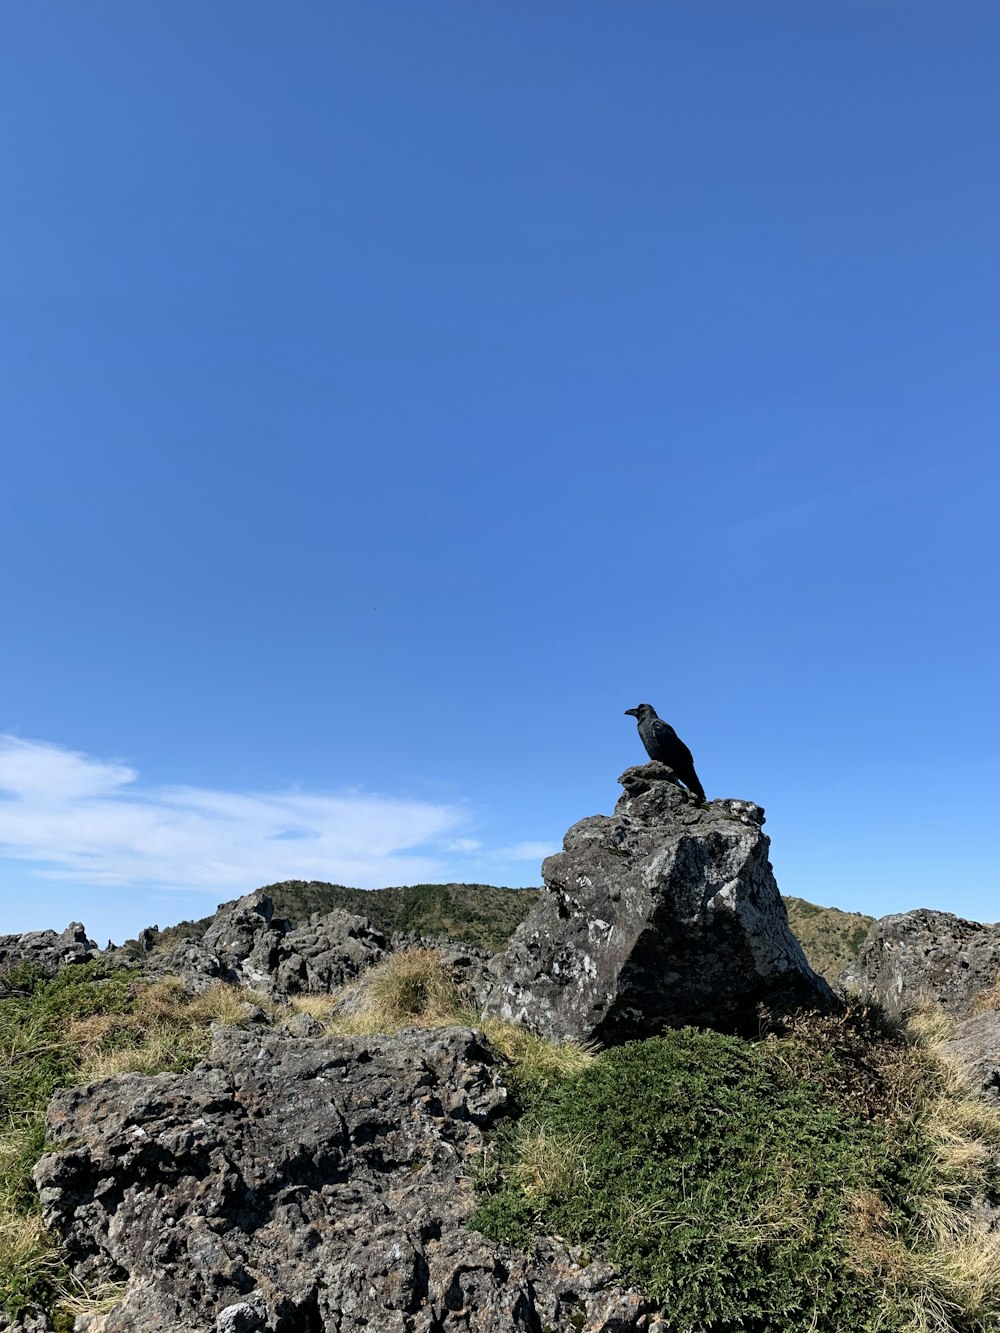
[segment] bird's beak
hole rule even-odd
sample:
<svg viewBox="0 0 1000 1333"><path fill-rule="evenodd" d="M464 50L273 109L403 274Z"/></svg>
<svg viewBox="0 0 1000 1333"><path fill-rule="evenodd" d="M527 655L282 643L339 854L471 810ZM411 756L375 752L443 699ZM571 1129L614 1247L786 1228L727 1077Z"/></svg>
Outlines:
<svg viewBox="0 0 1000 1333"><path fill-rule="evenodd" d="M624 711L624 715L630 715L636 717L638 716L638 712L636 708L631 708Z"/></svg>

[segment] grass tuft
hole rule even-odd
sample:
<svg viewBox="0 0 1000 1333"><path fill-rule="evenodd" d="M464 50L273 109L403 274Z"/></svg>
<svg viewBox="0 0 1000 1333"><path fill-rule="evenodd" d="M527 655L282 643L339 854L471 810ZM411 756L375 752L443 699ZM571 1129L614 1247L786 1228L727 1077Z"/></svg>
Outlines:
<svg viewBox="0 0 1000 1333"><path fill-rule="evenodd" d="M490 1042L512 1065L515 1084L536 1093L542 1091L554 1081L568 1078L583 1071L595 1058L595 1049L578 1041L552 1042L520 1025L491 1016L477 1021Z"/></svg>
<svg viewBox="0 0 1000 1333"><path fill-rule="evenodd" d="M468 1009L439 951L426 948L414 948L391 954L373 967L348 990L356 999L347 1012L338 1008L329 1016L317 1014L329 1032L335 1035L368 1035L394 1032L407 1027L436 1027L477 1022Z"/></svg>
<svg viewBox="0 0 1000 1333"><path fill-rule="evenodd" d="M0 1213L0 1307L12 1313L39 1299L46 1300L64 1271L60 1258L38 1215L3 1209Z"/></svg>
<svg viewBox="0 0 1000 1333"><path fill-rule="evenodd" d="M511 1169L517 1186L528 1202L538 1206L544 1202L555 1203L567 1201L587 1184L586 1161L583 1150L583 1140L555 1133L541 1125L525 1127L523 1123L518 1126L515 1138L515 1159Z"/></svg>

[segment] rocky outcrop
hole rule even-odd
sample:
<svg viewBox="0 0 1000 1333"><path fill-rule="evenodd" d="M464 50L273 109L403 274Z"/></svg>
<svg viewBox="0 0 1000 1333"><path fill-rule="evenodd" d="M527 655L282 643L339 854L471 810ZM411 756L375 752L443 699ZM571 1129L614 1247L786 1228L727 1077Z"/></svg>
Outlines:
<svg viewBox="0 0 1000 1333"><path fill-rule="evenodd" d="M148 975L178 975L195 991L218 979L260 990L271 995L293 995L303 993L329 993L347 984L383 957L388 947L387 939L364 918L338 909L325 914L315 914L301 927L274 916L273 901L261 890L221 906L201 939L184 941L172 949L148 954L145 965Z"/></svg>
<svg viewBox="0 0 1000 1333"><path fill-rule="evenodd" d="M468 1028L405 1032L393 1037L306 1039L280 1032L219 1030L210 1059L189 1075L125 1076L57 1093L48 1112L47 1137L55 1147L34 1170L44 1219L65 1244L74 1277L85 1283L123 1282L125 1299L110 1313L89 1316L89 1333L299 1333L308 1329L355 1333L473 1333L563 1333L588 1328L624 1333L649 1327L647 1307L637 1293L614 1286L604 1264L582 1265L556 1247L534 1253L513 1251L465 1229L475 1203L468 1168L484 1147L484 1133L506 1109L507 1091L486 1039Z"/></svg>
<svg viewBox="0 0 1000 1333"><path fill-rule="evenodd" d="M989 1009L957 1024L950 1039L940 1044L940 1053L956 1067L970 1087L985 1100L1000 1103L1000 1014L994 1009Z"/></svg>
<svg viewBox="0 0 1000 1333"><path fill-rule="evenodd" d="M101 953L96 943L88 938L82 924L74 921L60 933L48 930L19 934L0 935L0 992L4 984L4 976L19 964L27 964L38 969L46 976L54 976L62 966L90 962Z"/></svg>
<svg viewBox="0 0 1000 1333"><path fill-rule="evenodd" d="M841 974L840 986L865 1002L878 1002L890 1017L898 1017L929 1003L938 1005L948 1014L960 1020L971 1016L977 997L997 983L1000 972L1000 925L988 925L963 919L944 912L922 909L883 917L873 924L854 964Z"/></svg>
<svg viewBox="0 0 1000 1333"><path fill-rule="evenodd" d="M668 768L655 762L627 770L619 780L625 790L612 816L593 816L573 826L566 835L563 850L543 863L544 893L513 937L508 949L492 961L487 1007L555 1039L574 1038L612 1043L688 1022L733 1029L756 1027L758 1005L779 1009L832 1004L830 987L812 971L792 934L768 858L769 839L762 833L763 810L750 802L729 799L702 803L675 783Z"/></svg>

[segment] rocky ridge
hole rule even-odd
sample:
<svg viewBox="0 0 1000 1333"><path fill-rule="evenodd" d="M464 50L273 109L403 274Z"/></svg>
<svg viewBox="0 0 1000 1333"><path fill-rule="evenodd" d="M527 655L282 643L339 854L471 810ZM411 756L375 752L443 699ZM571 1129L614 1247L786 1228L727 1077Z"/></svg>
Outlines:
<svg viewBox="0 0 1000 1333"><path fill-rule="evenodd" d="M54 976L61 967L93 961L101 954L97 944L87 936L83 924L74 921L60 933L50 930L0 936L0 997L2 997L5 977L18 965L27 965L38 970L45 976Z"/></svg>

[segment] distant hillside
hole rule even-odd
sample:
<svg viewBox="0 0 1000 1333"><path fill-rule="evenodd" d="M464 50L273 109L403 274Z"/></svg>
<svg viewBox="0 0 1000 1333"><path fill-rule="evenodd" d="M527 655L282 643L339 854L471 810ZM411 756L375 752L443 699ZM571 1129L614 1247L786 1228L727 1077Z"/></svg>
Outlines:
<svg viewBox="0 0 1000 1333"><path fill-rule="evenodd" d="M445 936L494 952L501 950L538 897L540 889L514 889L476 884L430 884L366 890L321 882L292 881L263 886L275 904L276 915L300 923L315 913L324 913L339 908L368 917L376 928L390 935L395 930L418 933L428 937ZM794 897L785 897L791 929L802 944L811 966L832 982L855 957L874 917L814 905ZM156 948L170 947L185 938L200 939L213 917L208 916L195 921L185 921L160 932Z"/></svg>
<svg viewBox="0 0 1000 1333"><path fill-rule="evenodd" d="M324 913L339 908L368 917L376 928L386 933L398 930L430 936L447 936L493 952L501 950L521 920L527 915L540 890L506 888L475 884L433 884L365 890L327 883L290 880L262 887L275 903L276 915L300 923L315 913ZM185 938L201 938L211 921L211 916L195 921L185 921L161 931L156 947L170 947Z"/></svg>
<svg viewBox="0 0 1000 1333"><path fill-rule="evenodd" d="M824 908L795 897L783 896L793 934L798 938L812 967L832 983L850 962L854 961L871 925L875 918L859 913L846 912L835 908Z"/></svg>

